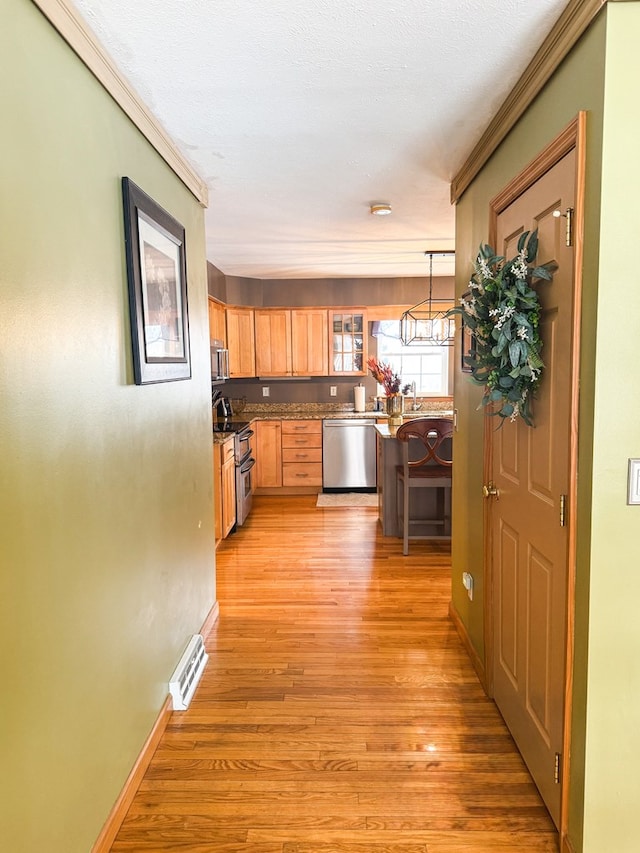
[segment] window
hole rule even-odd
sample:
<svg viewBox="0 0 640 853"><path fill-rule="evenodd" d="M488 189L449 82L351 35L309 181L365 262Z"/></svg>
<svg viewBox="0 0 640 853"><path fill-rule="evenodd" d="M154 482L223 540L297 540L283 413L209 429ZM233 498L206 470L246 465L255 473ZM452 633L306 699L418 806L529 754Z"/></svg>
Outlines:
<svg viewBox="0 0 640 853"><path fill-rule="evenodd" d="M400 375L402 387L415 381L417 396L449 396L449 373L453 347L412 343L406 347L400 339L400 325L399 321L380 321L373 327L377 342L377 360L389 363L394 371Z"/></svg>

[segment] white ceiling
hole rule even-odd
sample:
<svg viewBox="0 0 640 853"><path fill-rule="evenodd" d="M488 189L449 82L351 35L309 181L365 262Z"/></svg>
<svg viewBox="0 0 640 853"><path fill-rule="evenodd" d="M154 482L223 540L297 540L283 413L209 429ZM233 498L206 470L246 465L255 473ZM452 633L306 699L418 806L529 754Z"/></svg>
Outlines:
<svg viewBox="0 0 640 853"><path fill-rule="evenodd" d="M206 216L207 258L226 274L262 278L423 276L429 272L423 252L454 249L454 210L449 201L449 183L569 0L243 0L75 0L76 6L114 61L209 187L210 201ZM378 218L368 212L371 202L390 201L393 215ZM435 257L433 275L452 273L452 261Z"/></svg>

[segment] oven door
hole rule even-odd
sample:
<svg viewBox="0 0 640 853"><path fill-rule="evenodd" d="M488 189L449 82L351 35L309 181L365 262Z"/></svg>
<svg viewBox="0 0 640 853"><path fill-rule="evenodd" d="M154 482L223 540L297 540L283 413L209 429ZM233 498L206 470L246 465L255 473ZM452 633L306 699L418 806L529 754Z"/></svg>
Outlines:
<svg viewBox="0 0 640 853"><path fill-rule="evenodd" d="M248 455L236 469L236 524L239 526L243 525L252 508L253 485L252 478L252 472L255 465L255 459Z"/></svg>
<svg viewBox="0 0 640 853"><path fill-rule="evenodd" d="M236 464L242 465L247 459L251 457L252 452L251 443L251 438L254 434L253 430L246 428L235 434L235 454Z"/></svg>

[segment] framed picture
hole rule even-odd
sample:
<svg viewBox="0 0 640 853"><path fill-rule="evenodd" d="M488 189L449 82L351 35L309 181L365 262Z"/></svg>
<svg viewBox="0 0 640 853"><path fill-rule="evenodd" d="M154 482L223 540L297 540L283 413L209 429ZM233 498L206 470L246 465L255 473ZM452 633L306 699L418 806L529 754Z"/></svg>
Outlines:
<svg viewBox="0 0 640 853"><path fill-rule="evenodd" d="M185 231L181 225L128 178L124 176L122 183L124 210L125 242L133 354L134 378L137 385L187 379L191 378L185 250Z"/></svg>
<svg viewBox="0 0 640 853"><path fill-rule="evenodd" d="M472 372L471 367L465 360L467 357L475 355L476 343L475 336L471 330L467 325L463 323L461 332L462 336L461 357L461 369L463 372L470 373ZM471 293L467 292L463 294L462 298L465 299L469 297Z"/></svg>

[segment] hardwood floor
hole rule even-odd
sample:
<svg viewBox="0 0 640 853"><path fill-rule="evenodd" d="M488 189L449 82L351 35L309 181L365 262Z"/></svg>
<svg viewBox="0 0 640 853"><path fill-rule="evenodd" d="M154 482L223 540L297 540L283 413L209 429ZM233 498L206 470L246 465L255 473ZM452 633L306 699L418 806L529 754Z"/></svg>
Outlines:
<svg viewBox="0 0 640 853"><path fill-rule="evenodd" d="M409 557L401 557L402 540L381 538L375 508L315 508L315 496L257 498L248 523L219 547L217 556L220 617L208 639L209 663L189 710L174 714L113 846L112 851L182 851L186 853L479 853L486 851L537 853L558 850L555 829L495 706L485 696L447 613L450 596L450 558L446 544L412 543Z"/></svg>

